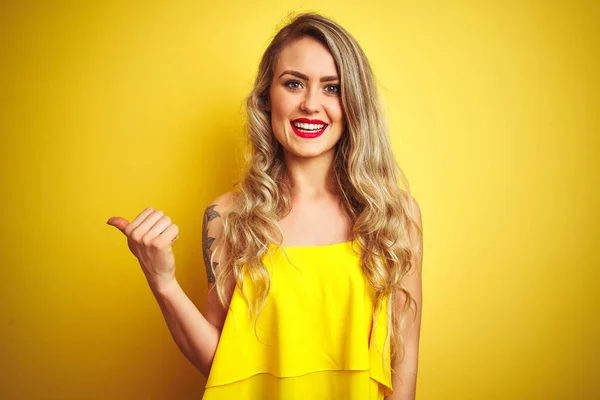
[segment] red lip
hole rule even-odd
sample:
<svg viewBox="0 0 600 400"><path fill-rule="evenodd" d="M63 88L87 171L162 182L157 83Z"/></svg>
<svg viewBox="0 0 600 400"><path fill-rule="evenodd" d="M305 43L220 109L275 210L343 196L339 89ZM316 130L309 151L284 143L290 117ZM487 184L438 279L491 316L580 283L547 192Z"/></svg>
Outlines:
<svg viewBox="0 0 600 400"><path fill-rule="evenodd" d="M327 125L324 121L318 120L313 120L305 118L299 118L292 121L293 122L309 123L316 124L323 124Z"/></svg>
<svg viewBox="0 0 600 400"><path fill-rule="evenodd" d="M297 129L293 124L294 123L290 123L290 125L295 134L303 138L310 139L316 138L318 137L327 129L328 125L326 123L324 128L318 131L310 132L304 132ZM299 122L303 122L305 121L295 120L295 121Z"/></svg>

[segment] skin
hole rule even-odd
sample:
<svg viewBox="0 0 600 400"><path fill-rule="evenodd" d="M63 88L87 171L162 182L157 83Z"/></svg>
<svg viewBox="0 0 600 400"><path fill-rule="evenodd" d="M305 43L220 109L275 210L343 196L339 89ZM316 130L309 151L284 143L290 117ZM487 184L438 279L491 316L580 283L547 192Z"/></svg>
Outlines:
<svg viewBox="0 0 600 400"><path fill-rule="evenodd" d="M214 271L218 266L219 263L211 260L213 251L211 249L212 244L216 239L215 237L209 236L208 229L208 224L216 218L220 218L221 216L215 208L217 204L212 204L205 210L203 220L203 235L202 239L203 247L203 257L207 275L207 279L209 283L215 283L216 280Z"/></svg>
<svg viewBox="0 0 600 400"><path fill-rule="evenodd" d="M131 222L121 217L110 217L106 224L116 227L127 239L129 249L137 259L147 280L149 286L159 305L171 334L180 350L189 361L207 377L210 370L220 335L220 330L203 316L183 291L175 276L175 260L172 248L178 238L179 228L161 211L149 207L144 210Z"/></svg>
<svg viewBox="0 0 600 400"><path fill-rule="evenodd" d="M271 84L268 103L274 135L284 149L284 157L289 171L292 188L292 212L279 222L284 238L284 246L307 246L345 242L352 239L351 222L340 204L340 196L330 178L336 144L344 133L345 125L338 87L339 79L321 82L322 77L338 77L334 59L325 46L312 38L306 37L290 43L280 54ZM228 255L221 245L223 217L232 209L233 193L229 192L219 197L205 210L202 231L203 253L209 286L208 299L204 313L200 312L182 290L175 277L175 260L171 249L178 237L178 228L162 211L146 208L131 222L121 217L112 217L106 222L125 235L130 250L138 260L150 287L160 307L172 336L182 352L195 367L208 377L216 349L228 310L219 303L216 292L214 270ZM415 253L415 272L406 277L405 286L415 297L418 312L412 315L413 324L402 329L407 341L407 355L403 361L393 360L393 368L399 372L393 377L394 393L385 399L414 400L415 394L421 311L421 274L422 246ZM310 139L298 137L291 128L290 121L302 117L321 120L329 125L320 138ZM420 210L412 197L410 201L413 218L421 226ZM231 277L226 283L226 297L230 300L235 283ZM401 308L402 298L398 297L396 306ZM416 239L416 230L410 236Z"/></svg>
<svg viewBox="0 0 600 400"><path fill-rule="evenodd" d="M411 308L407 316L407 323L400 326L400 332L405 342L405 357L401 361L398 357L392 358L392 368L396 373L392 375L392 385L395 391L390 396L386 396L384 400L415 400L416 394L419 348L423 301L422 290L422 273L423 245L422 240L418 235L417 230L413 227L409 233L411 241L414 245L412 263L414 267L403 279L403 285L411 294L414 299L416 306ZM422 230L422 219L420 209L415 199L406 197L409 211L417 226ZM405 301L404 295L396 295L394 305L399 313L402 309Z"/></svg>
<svg viewBox="0 0 600 400"><path fill-rule="evenodd" d="M344 133L345 125L340 95L340 81L335 62L328 49L318 41L309 37L304 37L291 43L282 50L276 64L269 93L268 109L271 113L271 123L275 137L284 149L284 157L289 172L292 189L292 211L278 223L284 235L284 245L295 246L317 245L343 242L351 240L352 232L351 222L340 204L341 199L330 177L336 144ZM328 124L323 134L317 138L309 139L296 135L289 124L297 118L318 119Z"/></svg>
<svg viewBox="0 0 600 400"><path fill-rule="evenodd" d="M309 37L305 37L291 43L281 51L274 72L273 80L270 87L267 109L271 114L271 124L275 137L285 150L285 160L288 168L296 170L305 169L310 165L326 166L332 162L334 154L334 146L340 138L344 130L344 119L339 90L340 81L334 60L326 47L318 41ZM312 139L303 138L295 134L290 125L291 120L302 117L321 120L329 125L320 137ZM325 82L320 82L324 78L336 78Z"/></svg>

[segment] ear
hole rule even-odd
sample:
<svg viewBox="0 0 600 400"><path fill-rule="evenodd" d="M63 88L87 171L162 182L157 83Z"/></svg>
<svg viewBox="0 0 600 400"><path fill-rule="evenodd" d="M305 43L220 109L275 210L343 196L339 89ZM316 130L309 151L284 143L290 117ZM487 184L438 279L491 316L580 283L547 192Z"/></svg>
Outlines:
<svg viewBox="0 0 600 400"><path fill-rule="evenodd" d="M271 107L270 100L268 97L265 102L265 109L267 112L271 112Z"/></svg>

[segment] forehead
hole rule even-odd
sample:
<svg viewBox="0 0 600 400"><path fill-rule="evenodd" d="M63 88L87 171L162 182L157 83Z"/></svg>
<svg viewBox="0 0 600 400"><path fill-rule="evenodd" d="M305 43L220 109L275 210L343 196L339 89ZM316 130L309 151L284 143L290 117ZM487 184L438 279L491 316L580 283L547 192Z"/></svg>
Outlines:
<svg viewBox="0 0 600 400"><path fill-rule="evenodd" d="M335 62L327 47L317 40L310 37L303 37L303 38L295 40L284 47L279 55L275 68L275 76L278 76L277 71L295 70L309 76L319 77L327 75L337 75L337 70Z"/></svg>

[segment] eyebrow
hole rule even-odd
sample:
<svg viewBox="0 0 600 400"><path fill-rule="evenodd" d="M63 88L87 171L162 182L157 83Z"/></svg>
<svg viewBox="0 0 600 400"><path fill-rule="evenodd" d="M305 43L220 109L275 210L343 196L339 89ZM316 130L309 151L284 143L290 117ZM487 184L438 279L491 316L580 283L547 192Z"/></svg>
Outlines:
<svg viewBox="0 0 600 400"><path fill-rule="evenodd" d="M278 77L281 78L284 74L289 74L295 76L304 80L309 81L309 80L308 76L297 71L291 70L286 70ZM320 79L321 82L327 82L332 81L339 80L339 78L336 74L331 76L325 76Z"/></svg>

